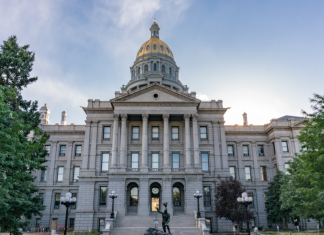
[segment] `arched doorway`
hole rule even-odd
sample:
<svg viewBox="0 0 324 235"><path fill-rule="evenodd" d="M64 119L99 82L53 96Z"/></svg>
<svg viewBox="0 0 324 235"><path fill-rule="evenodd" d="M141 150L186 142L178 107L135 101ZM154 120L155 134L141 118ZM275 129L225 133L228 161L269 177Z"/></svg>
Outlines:
<svg viewBox="0 0 324 235"><path fill-rule="evenodd" d="M183 213L184 211L184 202L185 204L184 197L184 188L183 184L178 182L173 185L172 192L172 198L173 202L174 214L179 213Z"/></svg>
<svg viewBox="0 0 324 235"><path fill-rule="evenodd" d="M161 189L161 185L158 183L152 183L150 187L150 197L151 211L157 211L156 207L157 208L161 209L161 199L162 194Z"/></svg>
<svg viewBox="0 0 324 235"><path fill-rule="evenodd" d="M130 183L127 187L127 210L128 214L137 214L138 205L139 195L139 188L137 184L135 183Z"/></svg>

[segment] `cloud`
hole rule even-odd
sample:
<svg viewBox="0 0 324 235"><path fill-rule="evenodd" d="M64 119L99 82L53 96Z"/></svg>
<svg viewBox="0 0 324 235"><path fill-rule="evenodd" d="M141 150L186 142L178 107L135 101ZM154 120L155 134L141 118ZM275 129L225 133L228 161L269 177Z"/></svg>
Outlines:
<svg viewBox="0 0 324 235"><path fill-rule="evenodd" d="M203 94L202 95L199 91L196 95L197 98L203 101L210 101L210 100L207 95Z"/></svg>

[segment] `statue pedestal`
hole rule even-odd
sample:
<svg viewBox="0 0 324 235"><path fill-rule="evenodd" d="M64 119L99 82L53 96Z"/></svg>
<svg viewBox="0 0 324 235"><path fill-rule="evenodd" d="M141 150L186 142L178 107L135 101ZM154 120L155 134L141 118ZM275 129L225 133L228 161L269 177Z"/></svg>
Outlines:
<svg viewBox="0 0 324 235"><path fill-rule="evenodd" d="M173 234L164 233L163 231L153 228L148 228L145 233L144 235L171 235Z"/></svg>

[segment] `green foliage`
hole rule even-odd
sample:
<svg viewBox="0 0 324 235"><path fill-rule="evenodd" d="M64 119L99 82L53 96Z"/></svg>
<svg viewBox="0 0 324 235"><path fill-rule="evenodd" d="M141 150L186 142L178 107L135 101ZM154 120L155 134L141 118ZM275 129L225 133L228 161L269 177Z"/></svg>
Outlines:
<svg viewBox="0 0 324 235"><path fill-rule="evenodd" d="M267 217L272 223L279 224L283 222L283 219L287 230L288 228L288 223L290 220L290 214L292 210L292 208L288 207L283 209L282 207L281 209L282 201L281 203L280 198L282 191L282 187L283 185L288 183L287 178L282 172L278 170L272 181L269 184L267 196L267 200L268 204L266 204L266 207Z"/></svg>
<svg viewBox="0 0 324 235"><path fill-rule="evenodd" d="M310 101L315 104L312 106L314 113L308 114L310 113L303 112L303 114L310 119L304 121L305 127L300 133L301 134L297 137L302 144L303 151L297 155L290 163L290 167L288 171L289 184L283 185L282 189L283 191L280 199L282 202L282 208L293 207L292 215L307 219L312 218L316 220L324 220L324 136L324 97L317 94L315 94L313 99Z"/></svg>
<svg viewBox="0 0 324 235"><path fill-rule="evenodd" d="M41 196L37 194L37 189L34 182L35 178L32 174L33 171L43 169L42 165L45 161L46 151L42 148L48 139L48 137L38 126L40 122L39 115L37 111L37 102L26 101L22 99L21 92L22 88L38 79L36 78L29 78L29 74L32 69L32 65L34 60L34 53L27 51L28 46L19 47L16 41L16 37L12 36L1 46L0 57L0 143L0 225L1 229L16 235L20 234L18 229L27 225L27 223L23 223L20 218L31 219L32 215L41 215L40 211L44 210Z"/></svg>

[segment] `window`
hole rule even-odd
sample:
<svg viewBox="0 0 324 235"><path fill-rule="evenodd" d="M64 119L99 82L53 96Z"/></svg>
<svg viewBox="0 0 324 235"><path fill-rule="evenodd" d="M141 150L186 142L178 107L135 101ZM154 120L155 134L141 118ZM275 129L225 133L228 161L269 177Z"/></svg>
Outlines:
<svg viewBox="0 0 324 235"><path fill-rule="evenodd" d="M283 152L289 152L288 146L288 142L287 141L283 141L282 144L282 148Z"/></svg>
<svg viewBox="0 0 324 235"><path fill-rule="evenodd" d="M248 197L251 197L252 199L252 204L249 205L250 208L254 208L254 202L253 193L248 193Z"/></svg>
<svg viewBox="0 0 324 235"><path fill-rule="evenodd" d="M165 73L165 67L166 66L162 65L162 73Z"/></svg>
<svg viewBox="0 0 324 235"><path fill-rule="evenodd" d="M72 193L72 199L73 197L77 198L77 193ZM69 206L72 208L70 209L76 209L76 204L74 205Z"/></svg>
<svg viewBox="0 0 324 235"><path fill-rule="evenodd" d="M232 145L228 145L227 148L228 152L228 156L234 156L234 146Z"/></svg>
<svg viewBox="0 0 324 235"><path fill-rule="evenodd" d="M154 140L158 140L159 138L159 127L152 127L152 139Z"/></svg>
<svg viewBox="0 0 324 235"><path fill-rule="evenodd" d="M285 163L285 172L286 174L290 174L288 171L288 170L290 166L290 164L289 163Z"/></svg>
<svg viewBox="0 0 324 235"><path fill-rule="evenodd" d="M154 50L158 49L157 48L156 44L154 44L153 47ZM155 33L155 32L154 31L154 33Z"/></svg>
<svg viewBox="0 0 324 235"><path fill-rule="evenodd" d="M232 176L234 180L235 178L236 180L236 171L234 166L230 166L232 167L229 167L230 172L230 176Z"/></svg>
<svg viewBox="0 0 324 235"><path fill-rule="evenodd" d="M132 139L135 140L139 140L139 127L132 127Z"/></svg>
<svg viewBox="0 0 324 235"><path fill-rule="evenodd" d="M160 46L161 51L165 50L164 49L163 45L160 45Z"/></svg>
<svg viewBox="0 0 324 235"><path fill-rule="evenodd" d="M143 50L143 47L141 47L140 52L140 54Z"/></svg>
<svg viewBox="0 0 324 235"><path fill-rule="evenodd" d="M81 145L76 145L75 152L75 156L81 156L81 155L82 149L81 151L82 147Z"/></svg>
<svg viewBox="0 0 324 235"><path fill-rule="evenodd" d="M170 76L172 73L172 68L170 66L169 71Z"/></svg>
<svg viewBox="0 0 324 235"><path fill-rule="evenodd" d="M268 197L266 192L263 193L265 204L268 204Z"/></svg>
<svg viewBox="0 0 324 235"><path fill-rule="evenodd" d="M105 186L101 186L100 189L100 200L99 198L100 205L106 205L107 189L107 187Z"/></svg>
<svg viewBox="0 0 324 235"><path fill-rule="evenodd" d="M58 182L62 182L63 179L64 167L58 167L57 173L58 171L57 176L57 180Z"/></svg>
<svg viewBox="0 0 324 235"><path fill-rule="evenodd" d="M159 167L159 153L152 153L152 170L160 168Z"/></svg>
<svg viewBox="0 0 324 235"><path fill-rule="evenodd" d="M137 169L138 167L138 162L139 154L137 153L132 153L131 156L131 168L133 168Z"/></svg>
<svg viewBox="0 0 324 235"><path fill-rule="evenodd" d="M154 71L157 71L157 65L158 64L154 63Z"/></svg>
<svg viewBox="0 0 324 235"><path fill-rule="evenodd" d="M138 187L133 187L130 191L130 205L133 206L137 206L138 204Z"/></svg>
<svg viewBox="0 0 324 235"><path fill-rule="evenodd" d="M251 168L249 167L245 167L245 173L246 179L247 181L251 181Z"/></svg>
<svg viewBox="0 0 324 235"><path fill-rule="evenodd" d="M55 209L59 209L60 205L60 200L61 194L60 193L56 193L55 195L54 208Z"/></svg>
<svg viewBox="0 0 324 235"><path fill-rule="evenodd" d="M210 190L210 186L205 186L203 187L204 195L204 205L206 205L210 206L211 204L211 199Z"/></svg>
<svg viewBox="0 0 324 235"><path fill-rule="evenodd" d="M51 146L50 145L46 145L45 147L46 153L47 151L47 156L51 155L50 154L50 148Z"/></svg>
<svg viewBox="0 0 324 235"><path fill-rule="evenodd" d="M177 187L173 187L173 204L176 206L180 206L181 204L181 196L180 189Z"/></svg>
<svg viewBox="0 0 324 235"><path fill-rule="evenodd" d="M60 151L59 156L65 156L66 148L66 146L65 145L61 145L60 147Z"/></svg>
<svg viewBox="0 0 324 235"><path fill-rule="evenodd" d="M42 219L38 218L37 217L35 227L39 228L41 224L41 220Z"/></svg>
<svg viewBox="0 0 324 235"><path fill-rule="evenodd" d="M200 139L203 140L207 140L207 128L205 125L204 127L200 127Z"/></svg>
<svg viewBox="0 0 324 235"><path fill-rule="evenodd" d="M180 168L180 164L179 153L172 153L172 168L174 169L178 169Z"/></svg>
<svg viewBox="0 0 324 235"><path fill-rule="evenodd" d="M258 152L259 156L264 156L264 149L263 145L258 145Z"/></svg>
<svg viewBox="0 0 324 235"><path fill-rule="evenodd" d="M103 172L107 172L109 169L109 153L102 153L101 167L101 171Z"/></svg>
<svg viewBox="0 0 324 235"><path fill-rule="evenodd" d="M261 180L263 181L267 181L267 179L266 166L262 166L260 167L261 171Z"/></svg>
<svg viewBox="0 0 324 235"><path fill-rule="evenodd" d="M76 219L72 218L70 220L70 227L68 228L73 228L74 230L75 220Z"/></svg>
<svg viewBox="0 0 324 235"><path fill-rule="evenodd" d="M148 65L145 65L144 67L144 71L147 72L148 72Z"/></svg>
<svg viewBox="0 0 324 235"><path fill-rule="evenodd" d="M276 154L275 145L274 141L273 143L272 141L273 149L274 154Z"/></svg>
<svg viewBox="0 0 324 235"><path fill-rule="evenodd" d="M137 70L137 74L140 74L141 72L140 67L138 67Z"/></svg>
<svg viewBox="0 0 324 235"><path fill-rule="evenodd" d="M39 193L39 195L40 195L42 199L41 203L43 204L45 194L43 193Z"/></svg>
<svg viewBox="0 0 324 235"><path fill-rule="evenodd" d="M206 226L210 231L211 233L212 229L212 218L205 218L205 222Z"/></svg>
<svg viewBox="0 0 324 235"><path fill-rule="evenodd" d="M208 153L203 153L201 154L202 160L202 171L209 171L209 157Z"/></svg>
<svg viewBox="0 0 324 235"><path fill-rule="evenodd" d="M169 53L169 48L167 48L167 52Z"/></svg>
<svg viewBox="0 0 324 235"><path fill-rule="evenodd" d="M110 126L106 126L104 127L103 128L103 139L105 139L109 140L110 138L111 131L111 127Z"/></svg>
<svg viewBox="0 0 324 235"><path fill-rule="evenodd" d="M46 166L44 171L43 169L41 172L41 180L42 182L46 182L47 178L47 168Z"/></svg>
<svg viewBox="0 0 324 235"><path fill-rule="evenodd" d="M249 149L248 145L243 145L243 156L249 156Z"/></svg>
<svg viewBox="0 0 324 235"><path fill-rule="evenodd" d="M102 233L104 229L105 225L105 219L101 218L100 220L99 218L99 232Z"/></svg>
<svg viewBox="0 0 324 235"><path fill-rule="evenodd" d="M171 130L171 134L172 136L171 135L172 140L179 140L179 127L172 127Z"/></svg>
<svg viewBox="0 0 324 235"><path fill-rule="evenodd" d="M80 179L79 178L80 167L74 167L73 181L76 182Z"/></svg>

